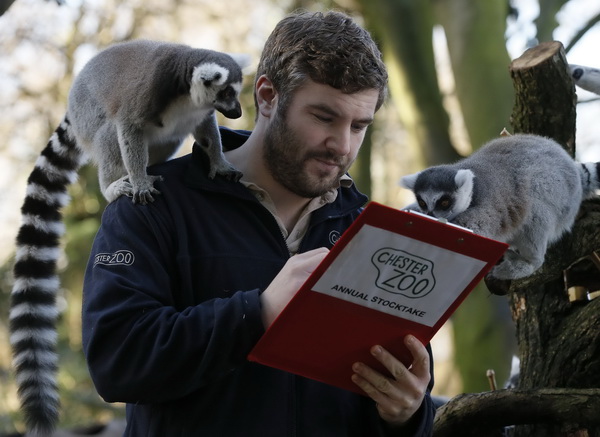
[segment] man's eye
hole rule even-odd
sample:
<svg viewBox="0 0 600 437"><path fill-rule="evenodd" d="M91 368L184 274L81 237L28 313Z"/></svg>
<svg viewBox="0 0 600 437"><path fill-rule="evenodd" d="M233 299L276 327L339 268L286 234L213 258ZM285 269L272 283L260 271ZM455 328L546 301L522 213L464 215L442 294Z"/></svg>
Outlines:
<svg viewBox="0 0 600 437"><path fill-rule="evenodd" d="M352 125L352 127L351 127L354 132L361 132L367 129L368 125Z"/></svg>
<svg viewBox="0 0 600 437"><path fill-rule="evenodd" d="M313 115L321 122L328 123L332 121L332 118L330 117L317 114Z"/></svg>

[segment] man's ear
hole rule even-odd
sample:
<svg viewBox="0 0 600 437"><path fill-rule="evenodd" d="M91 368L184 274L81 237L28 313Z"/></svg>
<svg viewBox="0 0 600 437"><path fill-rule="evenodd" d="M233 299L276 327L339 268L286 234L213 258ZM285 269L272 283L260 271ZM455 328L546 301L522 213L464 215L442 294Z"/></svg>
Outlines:
<svg viewBox="0 0 600 437"><path fill-rule="evenodd" d="M262 116L269 118L273 113L277 100L277 93L272 83L268 77L264 75L262 75L257 79L255 87L258 110Z"/></svg>

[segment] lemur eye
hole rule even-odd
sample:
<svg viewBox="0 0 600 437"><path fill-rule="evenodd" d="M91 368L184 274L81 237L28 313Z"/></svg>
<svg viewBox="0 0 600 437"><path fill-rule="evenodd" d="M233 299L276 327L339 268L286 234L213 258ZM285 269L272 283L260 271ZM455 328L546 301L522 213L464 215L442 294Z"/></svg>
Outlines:
<svg viewBox="0 0 600 437"><path fill-rule="evenodd" d="M417 198L417 202L420 208L424 210L425 210L427 206L425 201L419 197Z"/></svg>
<svg viewBox="0 0 600 437"><path fill-rule="evenodd" d="M228 87L222 90L217 93L217 98L220 100L226 100L230 99L235 98L235 93L234 89L230 86L228 86Z"/></svg>
<svg viewBox="0 0 600 437"><path fill-rule="evenodd" d="M451 199L449 196L442 196L438 202L437 203L437 207L443 210L445 210L449 209L452 204L452 200Z"/></svg>

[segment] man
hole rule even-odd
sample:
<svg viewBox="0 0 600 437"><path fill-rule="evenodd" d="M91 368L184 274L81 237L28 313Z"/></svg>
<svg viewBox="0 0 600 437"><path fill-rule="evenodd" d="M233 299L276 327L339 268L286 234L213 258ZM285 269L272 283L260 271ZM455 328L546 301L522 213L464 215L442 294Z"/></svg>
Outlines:
<svg viewBox="0 0 600 437"><path fill-rule="evenodd" d="M353 381L365 392L363 396L248 361L245 356L333 245L328 235L345 230L358 215L367 198L356 190L346 173L358 153L367 128L385 98L388 77L379 51L367 32L342 13L292 15L281 21L267 40L258 68L254 91L257 115L252 133L222 130L227 159L245 175L238 184L219 177L207 179L207 160L197 146L191 155L154 167L150 172L164 176L164 182L157 185L162 194L149 206L136 205L124 197L107 206L93 249L84 284L83 341L90 371L98 391L107 401L127 402L127 436L408 436L430 436L434 411L429 394L433 382L431 356L422 344L409 335L404 341L415 359L409 369L375 343L371 352L393 375L391 379L360 363L353 363Z"/></svg>

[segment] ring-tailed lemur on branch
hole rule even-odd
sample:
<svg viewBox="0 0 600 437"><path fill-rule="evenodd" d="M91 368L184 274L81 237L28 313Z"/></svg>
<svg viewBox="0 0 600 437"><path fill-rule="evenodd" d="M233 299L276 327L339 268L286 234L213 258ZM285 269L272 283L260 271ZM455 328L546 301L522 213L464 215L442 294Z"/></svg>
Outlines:
<svg viewBox="0 0 600 437"><path fill-rule="evenodd" d="M209 176L221 175L236 180L242 175L226 161L222 151L215 110L230 118L241 117L239 97L242 85L242 69L250 59L246 56L238 56L171 43L139 40L113 45L92 58L77 76L70 91L67 113L39 157L29 178L26 195L22 208L22 223L16 239L17 246L10 314L10 337L19 395L28 428L33 434L43 435L51 433L58 419L59 403L56 378L57 366L55 322L58 316L56 297L60 285L55 266L60 253L59 245L64 229L60 209L68 203L67 187L76 179L79 167L89 159L97 165L102 193L109 202L122 195L130 196L135 203L145 204L154 200L153 196L159 193L153 184L158 177L146 174L146 166L166 160L175 153L187 136L191 134L210 158Z"/></svg>
<svg viewBox="0 0 600 437"><path fill-rule="evenodd" d="M508 243L510 246L502 261L490 271L490 275L499 279L515 279L530 275L542 265L547 247L571 229L583 199L593 196L600 187L600 163L576 163L559 144L550 139L534 135L519 134L494 139L468 157L453 164L435 166L401 179L401 185L413 191L418 202L406 208L444 219L470 229L483 236Z"/></svg>

